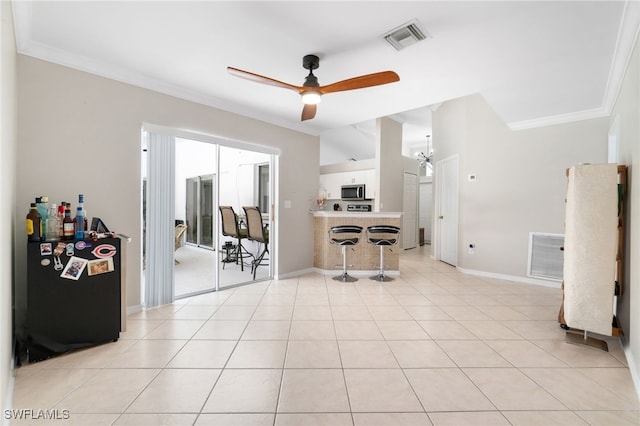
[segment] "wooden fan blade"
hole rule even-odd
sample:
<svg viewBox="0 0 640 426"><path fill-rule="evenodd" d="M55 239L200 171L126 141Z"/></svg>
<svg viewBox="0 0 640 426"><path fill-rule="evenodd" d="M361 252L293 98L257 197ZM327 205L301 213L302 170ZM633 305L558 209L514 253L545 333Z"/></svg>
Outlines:
<svg viewBox="0 0 640 426"><path fill-rule="evenodd" d="M303 87L297 86L284 82L267 77L257 74L232 67L227 67L228 72L232 75L249 80L260 83L274 86L293 90L300 93L305 89Z"/></svg>
<svg viewBox="0 0 640 426"><path fill-rule="evenodd" d="M312 119L315 117L317 109L317 104L305 104L302 112L301 121L306 121L304 120Z"/></svg>
<svg viewBox="0 0 640 426"><path fill-rule="evenodd" d="M358 89L391 83L399 81L399 77L394 71L383 71L385 72L380 72L361 76L348 79L324 86L319 87L319 91L323 94Z"/></svg>

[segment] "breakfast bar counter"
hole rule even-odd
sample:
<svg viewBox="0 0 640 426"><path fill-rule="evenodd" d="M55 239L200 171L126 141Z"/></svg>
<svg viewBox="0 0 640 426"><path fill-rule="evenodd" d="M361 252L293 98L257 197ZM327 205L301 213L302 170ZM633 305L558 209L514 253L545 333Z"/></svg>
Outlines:
<svg viewBox="0 0 640 426"><path fill-rule="evenodd" d="M358 271L370 273L378 270L379 266L380 252L379 248L367 242L366 230L368 226L381 225L390 225L401 227L402 212L362 212L328 211L314 211L314 267L322 272L339 274L342 263L342 256L341 247L330 243L329 236L329 229L334 226L345 225L352 225L361 226L363 230L358 244L353 247L353 251L348 247L347 259L349 266L349 271L358 275ZM401 244L391 247L391 251L386 250L384 260L385 265L384 270L393 273L399 272L399 253Z"/></svg>

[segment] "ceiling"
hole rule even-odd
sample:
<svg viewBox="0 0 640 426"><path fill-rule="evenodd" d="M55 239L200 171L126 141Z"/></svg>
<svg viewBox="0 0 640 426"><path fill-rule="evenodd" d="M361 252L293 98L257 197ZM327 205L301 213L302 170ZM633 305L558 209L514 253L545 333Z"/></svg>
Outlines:
<svg viewBox="0 0 640 426"><path fill-rule="evenodd" d="M408 145L423 145L430 130L430 108L447 100L479 92L511 128L603 115L613 92L617 93L616 64L629 58L622 29L626 1L370 1L225 2L215 1L126 1L122 2L72 1L67 2L14 0L18 52L318 136L323 144L347 158L364 159L373 149L371 134L376 117L391 116L405 124ZM320 67L314 72L322 85L377 71L394 70L400 77L399 83L324 95L315 119L300 122L302 104L296 92L231 76L225 68L231 66L301 86L308 71L302 68L302 56L312 53L320 56ZM415 22L428 38L398 52L384 41L382 36L408 22Z"/></svg>

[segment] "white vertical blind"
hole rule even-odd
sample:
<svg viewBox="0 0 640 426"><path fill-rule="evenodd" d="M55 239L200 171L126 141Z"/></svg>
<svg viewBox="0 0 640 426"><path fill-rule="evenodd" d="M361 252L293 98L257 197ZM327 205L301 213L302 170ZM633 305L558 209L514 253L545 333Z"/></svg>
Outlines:
<svg viewBox="0 0 640 426"><path fill-rule="evenodd" d="M149 133L148 154L148 184L146 206L146 255L145 304L146 308L172 303L174 299L174 254L175 224L175 138L168 135Z"/></svg>

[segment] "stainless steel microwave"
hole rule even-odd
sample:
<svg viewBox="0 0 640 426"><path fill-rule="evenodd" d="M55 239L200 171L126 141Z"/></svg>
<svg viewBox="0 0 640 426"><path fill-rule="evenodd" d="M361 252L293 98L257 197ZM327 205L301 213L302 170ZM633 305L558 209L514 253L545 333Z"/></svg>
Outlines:
<svg viewBox="0 0 640 426"><path fill-rule="evenodd" d="M365 184L354 184L352 185L343 185L341 188L341 199L346 200L365 200Z"/></svg>

